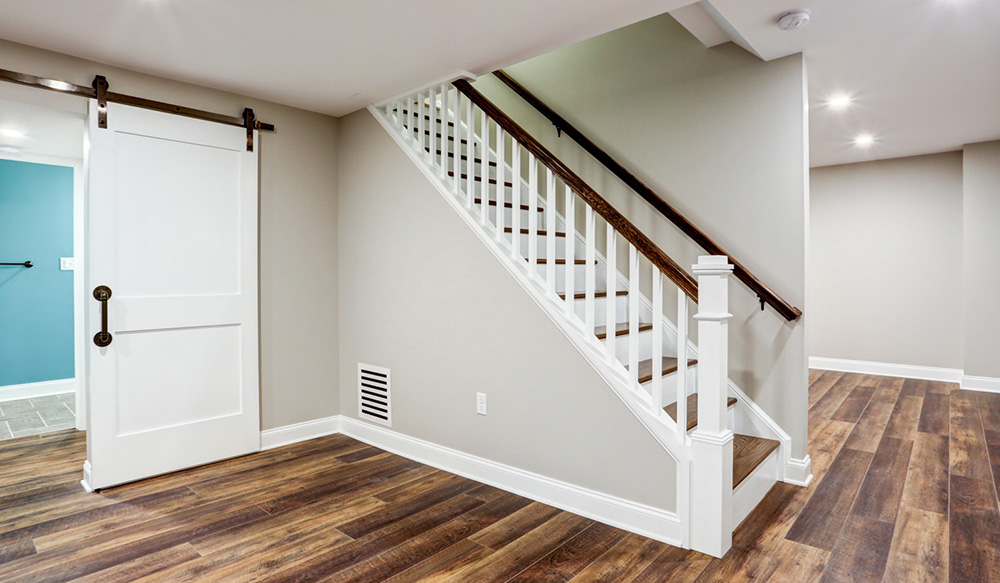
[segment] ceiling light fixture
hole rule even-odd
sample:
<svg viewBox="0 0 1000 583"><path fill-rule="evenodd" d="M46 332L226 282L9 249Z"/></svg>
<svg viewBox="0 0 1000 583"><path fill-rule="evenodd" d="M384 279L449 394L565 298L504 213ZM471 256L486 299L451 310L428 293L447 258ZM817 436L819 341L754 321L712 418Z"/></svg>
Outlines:
<svg viewBox="0 0 1000 583"><path fill-rule="evenodd" d="M17 130L5 128L0 130L0 135L10 138L21 138L26 137L24 133Z"/></svg>
<svg viewBox="0 0 1000 583"><path fill-rule="evenodd" d="M860 134L854 138L854 143L857 147L864 148L870 147L875 141L874 137L870 134Z"/></svg>
<svg viewBox="0 0 1000 583"><path fill-rule="evenodd" d="M777 22L779 29L785 31L795 30L803 27L809 23L811 14L810 9L796 9L785 13L778 17Z"/></svg>
<svg viewBox="0 0 1000 583"><path fill-rule="evenodd" d="M851 95L845 94L837 94L830 97L827 102L828 106L833 109L843 109L850 105L852 101Z"/></svg>

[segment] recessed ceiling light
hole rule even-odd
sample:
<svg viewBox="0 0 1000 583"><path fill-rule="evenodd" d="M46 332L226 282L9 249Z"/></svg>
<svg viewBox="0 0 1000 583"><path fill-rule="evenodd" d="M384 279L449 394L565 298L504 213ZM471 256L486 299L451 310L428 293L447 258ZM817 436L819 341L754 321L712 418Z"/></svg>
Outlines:
<svg viewBox="0 0 1000 583"><path fill-rule="evenodd" d="M5 128L0 130L0 135L11 138L21 138L25 137L25 133L13 129Z"/></svg>
<svg viewBox="0 0 1000 583"><path fill-rule="evenodd" d="M795 30L803 27L809 23L811 14L810 9L798 9L783 13L776 21L780 30L787 31Z"/></svg>
<svg viewBox="0 0 1000 583"><path fill-rule="evenodd" d="M827 103L830 108L835 109L843 109L850 105L852 101L851 95L845 94L835 94L828 99Z"/></svg>
<svg viewBox="0 0 1000 583"><path fill-rule="evenodd" d="M870 147L875 141L874 137L870 134L860 134L855 137L854 143L857 147L864 148Z"/></svg>

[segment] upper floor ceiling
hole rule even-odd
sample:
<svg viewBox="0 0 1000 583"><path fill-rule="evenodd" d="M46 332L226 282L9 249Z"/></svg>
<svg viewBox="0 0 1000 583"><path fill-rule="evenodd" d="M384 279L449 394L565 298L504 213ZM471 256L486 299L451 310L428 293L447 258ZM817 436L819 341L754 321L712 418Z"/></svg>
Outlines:
<svg viewBox="0 0 1000 583"><path fill-rule="evenodd" d="M211 2L186 0L48 0L0 3L0 38L159 76L256 97L337 116L462 70L482 74L668 11L708 45L731 40L765 60L803 51L809 72L811 162L815 166L953 150L967 143L1000 138L1000 2L993 0L797 0L794 6L786 0L632 0L507 0L500 2L453 0L341 2L310 0L215 0ZM780 31L775 23L780 14L794 8L810 8L813 22L795 31ZM865 133L874 139L866 148L853 140ZM849 96L845 107L833 106L831 98Z"/></svg>

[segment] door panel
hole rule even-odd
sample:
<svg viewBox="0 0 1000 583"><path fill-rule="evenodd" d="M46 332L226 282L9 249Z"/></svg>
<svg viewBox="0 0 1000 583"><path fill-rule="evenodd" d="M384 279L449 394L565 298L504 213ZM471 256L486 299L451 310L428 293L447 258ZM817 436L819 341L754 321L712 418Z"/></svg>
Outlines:
<svg viewBox="0 0 1000 583"><path fill-rule="evenodd" d="M92 102L89 126L88 259L88 290L103 284L113 290L107 305L111 344L102 348L91 342L88 358L90 385L87 486L101 488L236 456L259 450L259 408L257 290L257 153L247 152L245 129L109 103L108 129L96 128L96 102ZM89 338L101 330L101 303L90 298L88 313Z"/></svg>

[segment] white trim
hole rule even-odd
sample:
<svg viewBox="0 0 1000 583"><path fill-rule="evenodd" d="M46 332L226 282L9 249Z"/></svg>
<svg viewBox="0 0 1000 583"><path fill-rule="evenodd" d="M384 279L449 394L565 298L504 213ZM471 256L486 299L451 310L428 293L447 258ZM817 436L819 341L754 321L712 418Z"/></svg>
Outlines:
<svg viewBox="0 0 1000 583"><path fill-rule="evenodd" d="M369 444L416 461L499 488L589 518L678 547L682 542L682 526L676 513L620 498L482 458L409 436L348 417L340 417L341 430L344 434Z"/></svg>
<svg viewBox="0 0 1000 583"><path fill-rule="evenodd" d="M341 416L332 416L261 431L261 450L267 450L341 432Z"/></svg>
<svg viewBox="0 0 1000 583"><path fill-rule="evenodd" d="M83 467L83 477L81 481L81 485L86 493L91 493L95 490L90 486L91 480L91 465L89 460L84 462Z"/></svg>
<svg viewBox="0 0 1000 583"><path fill-rule="evenodd" d="M898 377L957 383L962 381L962 370L945 368L863 361L820 357L809 357L809 368L844 372Z"/></svg>
<svg viewBox="0 0 1000 583"><path fill-rule="evenodd" d="M1000 393L1000 378L982 377L977 376L963 375L960 380L962 389L967 390L996 393Z"/></svg>
<svg viewBox="0 0 1000 583"><path fill-rule="evenodd" d="M24 384L14 385L0 386L0 402L54 395L68 393L72 393L76 391L78 384L76 379L65 379Z"/></svg>
<svg viewBox="0 0 1000 583"><path fill-rule="evenodd" d="M800 459L792 458L787 459L784 466L784 477L783 482L791 484L806 487L810 485L813 479L813 475L811 472L811 457L807 454L804 458Z"/></svg>

